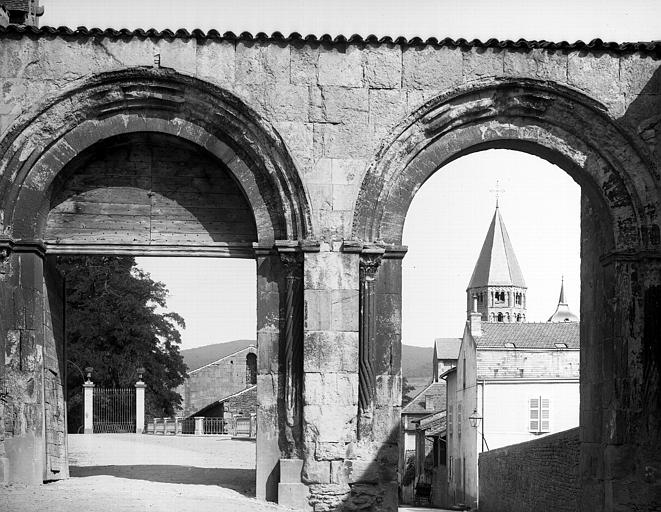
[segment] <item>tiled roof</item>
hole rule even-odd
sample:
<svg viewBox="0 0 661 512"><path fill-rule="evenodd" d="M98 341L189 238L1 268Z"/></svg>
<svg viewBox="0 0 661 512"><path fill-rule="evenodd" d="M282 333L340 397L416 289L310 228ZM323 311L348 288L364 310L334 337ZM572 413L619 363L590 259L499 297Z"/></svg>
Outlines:
<svg viewBox="0 0 661 512"><path fill-rule="evenodd" d="M486 322L482 323L482 336L474 338L478 348L506 348L505 343L513 343L516 349L556 349L555 343L566 343L569 349L580 349L579 328L580 324L576 322L550 323L497 323Z"/></svg>
<svg viewBox="0 0 661 512"><path fill-rule="evenodd" d="M29 8L29 0L0 0L0 5L4 5L7 10L15 10L28 12Z"/></svg>
<svg viewBox="0 0 661 512"><path fill-rule="evenodd" d="M458 359L459 351L462 342L462 338L437 338L435 341L435 354L438 360L447 360Z"/></svg>
<svg viewBox="0 0 661 512"><path fill-rule="evenodd" d="M472 275L468 288L491 286L507 286L526 287L524 279L504 223L500 213L497 205Z"/></svg>
<svg viewBox="0 0 661 512"><path fill-rule="evenodd" d="M416 395L411 402L401 409L402 414L430 414L436 411L430 411L425 408L426 396L432 396L437 397L436 400L444 409L446 401L446 385L445 381L440 381L438 382L433 382Z"/></svg>
<svg viewBox="0 0 661 512"><path fill-rule="evenodd" d="M380 36L373 35L363 36L356 34L349 36L339 35L333 36L326 34L319 36L311 34L304 36L296 32L286 36L277 31L270 34L260 32L254 35L248 32L243 32L237 35L233 32L220 32L214 29L205 32L200 29L189 30L185 29L172 30L140 29L107 29L80 27L73 29L66 27L40 27L11 25L0 29L0 34L7 33L93 37L119 37L192 38L261 41L300 41L343 44L344 43L391 43L405 45L432 45L452 47L463 47L529 49L537 48L558 50L608 51L630 53L639 51L661 55L661 41L637 42L605 42L600 39L594 39L588 42L579 40L571 43L566 41L554 42L542 40L500 40L493 38L483 41L479 39L468 40L463 38L456 39L431 37L424 39L417 37L408 38L401 36Z"/></svg>

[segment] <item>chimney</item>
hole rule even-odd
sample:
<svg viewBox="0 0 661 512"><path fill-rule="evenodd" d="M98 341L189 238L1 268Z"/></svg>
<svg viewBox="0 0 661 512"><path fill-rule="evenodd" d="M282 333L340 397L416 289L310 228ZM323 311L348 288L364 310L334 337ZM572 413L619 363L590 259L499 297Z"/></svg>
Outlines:
<svg viewBox="0 0 661 512"><path fill-rule="evenodd" d="M482 335L481 322L481 314L477 310L477 295L473 295L473 309L469 316L469 320L470 332L473 337L479 337Z"/></svg>

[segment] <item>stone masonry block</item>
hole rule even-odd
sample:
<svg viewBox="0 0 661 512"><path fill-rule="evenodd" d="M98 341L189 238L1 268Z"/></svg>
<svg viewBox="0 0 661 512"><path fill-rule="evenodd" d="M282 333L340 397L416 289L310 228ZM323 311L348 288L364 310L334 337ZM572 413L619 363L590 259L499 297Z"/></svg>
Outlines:
<svg viewBox="0 0 661 512"><path fill-rule="evenodd" d="M473 48L463 51L463 72L464 80L468 81L478 79L483 77L502 76L504 67L503 60L505 52L498 48Z"/></svg>
<svg viewBox="0 0 661 512"><path fill-rule="evenodd" d="M290 121L307 122L309 119L309 91L307 86L290 86L286 87L269 87L265 89L264 100L264 110L270 119L274 121Z"/></svg>
<svg viewBox="0 0 661 512"><path fill-rule="evenodd" d="M619 61L612 58L608 53L596 54L592 54L570 53L568 57L568 80L570 85L577 87L585 91L592 96L605 103L612 103L616 100L620 93L619 68Z"/></svg>
<svg viewBox="0 0 661 512"><path fill-rule="evenodd" d="M280 483L300 483L304 460L302 459L280 459Z"/></svg>
<svg viewBox="0 0 661 512"><path fill-rule="evenodd" d="M359 258L354 254L350 254L334 252L320 252L318 253L305 253L304 274L304 283L305 289L350 290L358 290L359 280Z"/></svg>
<svg viewBox="0 0 661 512"><path fill-rule="evenodd" d="M404 120L408 112L406 100L406 93L400 90L384 89L370 90L369 101L369 124L370 130L376 138L381 139L395 127Z"/></svg>
<svg viewBox="0 0 661 512"><path fill-rule="evenodd" d="M317 85L317 73L320 51L318 46L314 47L305 44L300 46L296 45L292 45L291 50L291 75L290 79L292 84L313 85Z"/></svg>
<svg viewBox="0 0 661 512"><path fill-rule="evenodd" d="M261 85L274 84L287 84L290 80L290 47L252 41L241 41L236 44L236 81L241 84Z"/></svg>
<svg viewBox="0 0 661 512"><path fill-rule="evenodd" d="M312 124L301 121L284 121L275 123L276 128L285 142L290 153L294 159L298 167L302 173L308 172L313 166L313 128Z"/></svg>
<svg viewBox="0 0 661 512"><path fill-rule="evenodd" d="M331 329L331 291L327 290L307 290L305 293L305 304L304 327L306 331L326 331Z"/></svg>
<svg viewBox="0 0 661 512"><path fill-rule="evenodd" d="M567 53L561 50L528 49L525 51L507 51L504 55L504 73L509 76L516 76L534 78L548 80L552 80L561 83L567 83Z"/></svg>
<svg viewBox="0 0 661 512"><path fill-rule="evenodd" d="M339 184L332 184L332 206L334 211L348 211L353 210L358 193L358 189L355 185Z"/></svg>
<svg viewBox="0 0 661 512"><path fill-rule="evenodd" d="M358 367L358 332L307 331L305 335L304 348L304 372L320 372L324 371L337 372L356 372Z"/></svg>
<svg viewBox="0 0 661 512"><path fill-rule="evenodd" d="M306 442L314 443L319 442L348 442L353 440L355 436L355 417L357 405L346 406L316 405L306 405L304 408L304 418L306 425Z"/></svg>
<svg viewBox="0 0 661 512"><path fill-rule="evenodd" d="M330 85L350 87L361 87L363 83L362 55L360 50L356 46L349 45L344 48L339 47L320 53L318 63L318 81L319 85Z"/></svg>
<svg viewBox="0 0 661 512"><path fill-rule="evenodd" d="M398 88L401 86L402 74L402 52L401 47L393 45L380 45L378 46L367 47L364 51L365 81L370 88L379 89L387 89Z"/></svg>
<svg viewBox="0 0 661 512"><path fill-rule="evenodd" d="M368 103L369 91L365 88L355 88L331 86L324 86L321 90L325 115L325 121L333 123L343 123L350 122L358 116L363 115L368 112Z"/></svg>
<svg viewBox="0 0 661 512"><path fill-rule="evenodd" d="M313 459L307 459L303 467L302 477L302 481L307 484L324 484L331 483L331 461L317 461Z"/></svg>
<svg viewBox="0 0 661 512"><path fill-rule="evenodd" d="M331 328L333 331L346 332L357 332L359 327L359 294L358 290L331 290Z"/></svg>
<svg viewBox="0 0 661 512"><path fill-rule="evenodd" d="M376 376L376 382L375 405L378 407L382 406L399 405L401 402L401 375L383 374Z"/></svg>
<svg viewBox="0 0 661 512"><path fill-rule="evenodd" d="M160 53L160 66L164 68L171 68L181 73L189 75L195 75L196 71L196 61L197 41L194 39L186 40L177 38L172 40L160 39L158 42L156 51Z"/></svg>
<svg viewBox="0 0 661 512"><path fill-rule="evenodd" d="M345 123L325 125L325 129L323 132L323 156L331 158L366 158L372 155L377 141L373 139L369 130L368 119L368 112L356 112L355 116Z"/></svg>
<svg viewBox="0 0 661 512"><path fill-rule="evenodd" d="M413 46L404 48L403 53L403 75L402 79L404 87L419 89L431 88L440 89L446 89L461 82L463 62L462 51L457 48L426 46Z"/></svg>
<svg viewBox="0 0 661 512"><path fill-rule="evenodd" d="M328 372L324 373L304 373L304 379L305 383L304 390L304 400L306 404L328 406L330 411L336 406L344 407L347 406L351 407L357 405L357 395L358 377L356 373L335 373Z"/></svg>
<svg viewBox="0 0 661 512"><path fill-rule="evenodd" d="M308 486L302 483L278 483L278 504L282 506L289 507L296 510L303 511L313 511L308 502L309 494Z"/></svg>
<svg viewBox="0 0 661 512"><path fill-rule="evenodd" d="M225 85L233 84L235 80L235 45L226 41L208 40L198 43L197 49L197 63L196 74L199 78L212 81L218 84Z"/></svg>
<svg viewBox="0 0 661 512"><path fill-rule="evenodd" d="M337 158L335 159L328 159L331 163L331 182L334 184L356 184L362 179L367 163L367 159Z"/></svg>

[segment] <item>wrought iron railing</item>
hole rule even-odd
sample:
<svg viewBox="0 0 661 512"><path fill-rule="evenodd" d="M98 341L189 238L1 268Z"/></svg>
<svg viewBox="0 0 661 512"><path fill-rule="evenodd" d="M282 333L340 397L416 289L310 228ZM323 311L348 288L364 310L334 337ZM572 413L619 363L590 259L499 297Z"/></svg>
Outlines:
<svg viewBox="0 0 661 512"><path fill-rule="evenodd" d="M127 433L136 431L135 404L135 388L100 388L98 387L94 389L93 398L93 433Z"/></svg>

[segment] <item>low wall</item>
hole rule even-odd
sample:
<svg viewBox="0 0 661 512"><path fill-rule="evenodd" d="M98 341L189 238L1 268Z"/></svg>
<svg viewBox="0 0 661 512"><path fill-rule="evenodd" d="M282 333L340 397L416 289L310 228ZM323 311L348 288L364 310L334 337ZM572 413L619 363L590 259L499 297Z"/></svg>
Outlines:
<svg viewBox="0 0 661 512"><path fill-rule="evenodd" d="M527 442L504 447L480 454L479 459L479 512L528 512L533 511L574 512L578 511L579 483L579 459L580 454L579 427Z"/></svg>

